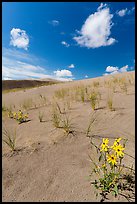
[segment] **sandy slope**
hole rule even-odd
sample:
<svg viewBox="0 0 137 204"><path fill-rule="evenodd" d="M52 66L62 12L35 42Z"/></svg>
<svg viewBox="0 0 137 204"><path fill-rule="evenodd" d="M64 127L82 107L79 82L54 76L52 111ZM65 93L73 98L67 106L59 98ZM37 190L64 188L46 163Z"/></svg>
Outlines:
<svg viewBox="0 0 137 204"><path fill-rule="evenodd" d="M3 172L2 188L3 192L3 201L85 201L99 201L99 198L95 198L94 187L90 185L90 180L89 175L93 166L89 159L89 154L95 161L96 157L96 151L91 147L90 140L84 133L88 126L90 118L93 112L90 103L87 101L83 103L79 101L77 102L73 102L70 110L66 110L72 120L72 123L74 134L64 135L63 129L55 129L51 120L53 96L55 91L63 87L72 87L75 85L86 85L91 84L92 81L98 79L90 79L74 82L69 82L62 84L58 84L45 87L41 87L30 90L11 93L3 94L2 101L6 106L15 105L15 110L19 109L22 102L27 99L33 99L37 105L39 103L40 93L48 98L47 105L43 107L33 109L28 111L30 120L29 122L18 125L16 121L5 116L3 118L3 127L6 127L12 130L16 128L17 132L17 140L16 145L19 150L12 156L7 146L3 143L3 156L2 160L3 164L2 168ZM104 80L109 78L111 76L98 78L102 84L99 88L102 98L99 107L95 112L96 120L94 126L94 132L97 136L94 142L98 143L102 141L102 137L116 138L121 136L128 139L126 152L134 157L135 155L135 95L134 84L128 86L128 94L123 93L119 90L113 95L115 111L110 111L106 106L106 98L108 93L108 89L104 87ZM134 159L127 156L124 161L128 165L134 164ZM44 112L44 122L40 123L38 117L39 111ZM134 75L134 71L130 73L124 73L119 76L126 76ZM119 197L120 201L126 201L125 197ZM110 196L109 201L117 201L112 197ZM62 103L58 100L60 104Z"/></svg>

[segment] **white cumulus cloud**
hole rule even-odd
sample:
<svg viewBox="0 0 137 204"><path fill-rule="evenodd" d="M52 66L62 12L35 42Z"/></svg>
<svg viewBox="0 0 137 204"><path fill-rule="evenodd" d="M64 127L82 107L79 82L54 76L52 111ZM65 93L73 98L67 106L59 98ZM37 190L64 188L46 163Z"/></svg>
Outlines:
<svg viewBox="0 0 137 204"><path fill-rule="evenodd" d="M125 9L123 9L116 12L120 17L121 17L125 16L127 12L127 8Z"/></svg>
<svg viewBox="0 0 137 204"><path fill-rule="evenodd" d="M54 26L58 26L59 25L59 21L57 20L51 20L53 21L49 21L48 23Z"/></svg>
<svg viewBox="0 0 137 204"><path fill-rule="evenodd" d="M121 72L127 72L128 66L129 65L127 65L122 67L118 70Z"/></svg>
<svg viewBox="0 0 137 204"><path fill-rule="evenodd" d="M111 31L110 31L113 24L111 20L113 16L114 15L110 14L110 10L106 5L101 3L101 5L100 5L95 13L90 15L86 20L81 29L81 31L79 31L80 35L73 38L80 46L83 46L89 48L97 48L103 46L108 46L113 44L117 41L115 39L110 37Z"/></svg>
<svg viewBox="0 0 137 204"><path fill-rule="evenodd" d="M61 44L67 47L71 46L67 43L68 42L63 41L62 40Z"/></svg>
<svg viewBox="0 0 137 204"><path fill-rule="evenodd" d="M72 77L72 72L68 70L62 69L64 70L60 70L54 71L54 74L58 77Z"/></svg>
<svg viewBox="0 0 137 204"><path fill-rule="evenodd" d="M67 67L69 68L74 68L75 67L74 64L72 64Z"/></svg>
<svg viewBox="0 0 137 204"><path fill-rule="evenodd" d="M29 39L28 35L27 35L25 30L22 30L18 28L13 28L10 32L10 45L13 45L15 47L22 48L26 50L28 49L29 43Z"/></svg>
<svg viewBox="0 0 137 204"><path fill-rule="evenodd" d="M118 67L110 66L109 65L106 69L106 72L111 72L119 70L118 69Z"/></svg>
<svg viewBox="0 0 137 204"><path fill-rule="evenodd" d="M109 66L105 69L107 70L105 71L109 73L105 73L103 75L115 74L120 73L127 72L129 67L130 66L126 65L120 68L112 66Z"/></svg>
<svg viewBox="0 0 137 204"><path fill-rule="evenodd" d="M109 74L116 74L120 72L117 70L114 71Z"/></svg>

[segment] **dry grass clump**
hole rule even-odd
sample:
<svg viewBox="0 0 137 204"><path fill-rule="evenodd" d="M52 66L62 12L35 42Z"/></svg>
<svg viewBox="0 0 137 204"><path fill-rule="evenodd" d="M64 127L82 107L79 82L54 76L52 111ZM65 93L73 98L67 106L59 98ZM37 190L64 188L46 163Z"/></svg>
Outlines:
<svg viewBox="0 0 137 204"><path fill-rule="evenodd" d="M88 101L89 95L89 87L87 86L83 86L85 85L81 84L72 88L74 89L72 90L74 94L73 100L74 99L76 101L82 101L84 103L87 99Z"/></svg>
<svg viewBox="0 0 137 204"><path fill-rule="evenodd" d="M88 127L86 131L86 136L88 137L92 137L93 131L93 126L96 119L95 115L93 114L90 120Z"/></svg>
<svg viewBox="0 0 137 204"><path fill-rule="evenodd" d="M2 117L4 117L7 113L8 109L5 105L6 104L2 105Z"/></svg>
<svg viewBox="0 0 137 204"><path fill-rule="evenodd" d="M53 107L52 115L52 119L53 125L57 128L61 127L60 126L61 118L61 116L57 108Z"/></svg>
<svg viewBox="0 0 137 204"><path fill-rule="evenodd" d="M113 106L113 94L112 93L108 93L107 101L107 105L110 111L111 111L115 110Z"/></svg>
<svg viewBox="0 0 137 204"><path fill-rule="evenodd" d="M92 91L92 92L89 96L90 101L92 109L93 110L95 110L97 107L97 103L99 107L100 96L98 92Z"/></svg>
<svg viewBox="0 0 137 204"><path fill-rule="evenodd" d="M42 101L42 106L46 106L47 104L47 97L46 97L41 94L39 94L40 98Z"/></svg>
<svg viewBox="0 0 137 204"><path fill-rule="evenodd" d="M4 128L2 134L3 132L3 141L7 146L8 144L8 147L12 150L10 151L15 151L16 150L15 146L16 142L15 144L16 140L16 130L13 132L9 131L8 129Z"/></svg>
<svg viewBox="0 0 137 204"><path fill-rule="evenodd" d="M81 89L80 94L81 100L84 104L85 98L85 96L84 89Z"/></svg>
<svg viewBox="0 0 137 204"><path fill-rule="evenodd" d="M64 115L64 117L62 119L62 126L61 126L65 132L67 134L73 133L72 132L72 126L71 121L69 117L70 116Z"/></svg>
<svg viewBox="0 0 137 204"><path fill-rule="evenodd" d="M55 101L55 102L53 103L53 109L56 109L59 112L59 114L65 114L67 109L67 104L66 101L63 100L61 104L60 103ZM69 102L68 102L69 103ZM68 105L69 105L69 104Z"/></svg>
<svg viewBox="0 0 137 204"><path fill-rule="evenodd" d="M7 111L7 107L4 105L6 104L2 105L2 112L3 112Z"/></svg>
<svg viewBox="0 0 137 204"><path fill-rule="evenodd" d="M22 104L21 103L21 107L25 110L28 110L32 108L33 104L33 102L32 98L30 98L25 100L24 100Z"/></svg>
<svg viewBox="0 0 137 204"><path fill-rule="evenodd" d="M72 130L72 126L71 121L69 117L69 116L64 113L63 115L59 105L56 105L59 103L57 103L53 105L52 116L52 121L55 128L59 128L63 129L66 134L69 134L73 132Z"/></svg>
<svg viewBox="0 0 137 204"><path fill-rule="evenodd" d="M55 97L59 99L63 99L67 96L69 95L69 89L67 88L63 88L61 89L60 89L56 91L55 92Z"/></svg>

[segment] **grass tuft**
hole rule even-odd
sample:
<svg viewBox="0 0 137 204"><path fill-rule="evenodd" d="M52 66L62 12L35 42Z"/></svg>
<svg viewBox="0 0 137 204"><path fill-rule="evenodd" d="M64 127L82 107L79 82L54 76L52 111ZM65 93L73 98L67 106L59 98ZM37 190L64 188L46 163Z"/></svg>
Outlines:
<svg viewBox="0 0 137 204"><path fill-rule="evenodd" d="M16 142L15 144L16 140L16 130L13 132L15 133L13 133L7 129L4 128L3 131L3 142L7 145L8 145L9 148L13 151L17 150L16 149L15 146Z"/></svg>

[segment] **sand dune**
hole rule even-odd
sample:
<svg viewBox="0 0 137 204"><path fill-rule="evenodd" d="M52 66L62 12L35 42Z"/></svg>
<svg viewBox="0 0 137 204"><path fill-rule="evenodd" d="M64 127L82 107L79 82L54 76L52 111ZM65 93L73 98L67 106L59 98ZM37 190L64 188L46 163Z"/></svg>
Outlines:
<svg viewBox="0 0 137 204"><path fill-rule="evenodd" d="M3 142L2 173L2 186L3 191L2 196L3 202L16 201L14 202L27 201L67 201L86 201L95 202L100 201L100 198L95 196L94 188L90 183L89 175L92 171L93 165L89 159L89 154L95 162L97 158L96 150L90 145L91 138L86 136L86 131L93 113L96 119L93 126L94 143L100 144L102 138L107 137L110 141L114 138L121 137L128 139L126 147L126 151L129 156L125 157L123 162L127 165L135 164L135 80L135 72L129 72L112 76L112 75L91 79L63 83L46 86L38 87L24 91L4 93L2 96L2 101L3 107L12 108L13 111L17 111L20 109L24 112L29 114L29 122L18 124L16 120L7 117L6 110L3 114L3 129L5 127L11 131L16 129L17 134L16 145L17 150L13 155L10 151L9 147ZM62 128L55 128L52 120L53 106L56 100L61 109L61 117L69 116L72 125L70 134L66 135ZM87 92L91 93L94 89L100 93L100 100L95 111L92 110L90 101L85 97L84 102L82 102L80 97L75 90L82 86L87 87ZM117 84L106 83L117 78L123 78L127 85L127 92ZM121 196L117 198L109 195L108 202L123 201L127 201L125 197ZM108 95L113 97L113 112L108 108L107 103ZM39 114L44 113L43 122L39 122ZM58 90L65 90L63 99L61 94ZM10 88L10 83L7 87Z"/></svg>

